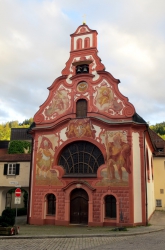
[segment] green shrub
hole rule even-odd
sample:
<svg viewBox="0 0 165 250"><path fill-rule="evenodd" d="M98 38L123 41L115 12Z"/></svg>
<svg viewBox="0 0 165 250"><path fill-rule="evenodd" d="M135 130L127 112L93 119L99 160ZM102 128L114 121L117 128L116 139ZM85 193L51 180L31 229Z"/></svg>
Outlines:
<svg viewBox="0 0 165 250"><path fill-rule="evenodd" d="M23 141L15 140L16 141L11 141L9 145L8 152L10 154L18 154L25 153L24 150L24 149L28 150L28 153L32 152L31 151L31 143L27 141ZM29 147L29 151L28 149Z"/></svg>
<svg viewBox="0 0 165 250"><path fill-rule="evenodd" d="M6 208L4 211L3 209L2 216L0 216L0 223L3 227L4 225L7 226L13 226L15 223L15 215L13 210L9 208Z"/></svg>
<svg viewBox="0 0 165 250"><path fill-rule="evenodd" d="M25 208L17 208L17 216L27 215L27 208L23 207ZM14 212L14 215L16 215L16 208L15 208L10 209Z"/></svg>

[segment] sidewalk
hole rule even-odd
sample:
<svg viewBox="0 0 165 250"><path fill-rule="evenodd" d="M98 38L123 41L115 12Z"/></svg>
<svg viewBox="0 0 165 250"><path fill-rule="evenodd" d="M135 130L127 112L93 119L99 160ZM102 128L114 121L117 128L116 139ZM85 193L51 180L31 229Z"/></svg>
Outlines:
<svg viewBox="0 0 165 250"><path fill-rule="evenodd" d="M106 236L113 237L124 236L135 235L144 234L161 231L161 230L165 229L165 212L162 212L156 211L152 217L152 218L149 223L152 224L149 226L129 227L128 226L127 231L111 231L116 227L99 227L77 226L66 226L68 227L63 226L43 225L44 226L28 225L26 223L26 217L18 217L17 223L20 227L20 231L18 235L10 236L0 236L0 239L5 238L11 239L15 238L17 239L19 238L24 239L37 238L35 239L44 238L64 238L97 237L108 237Z"/></svg>

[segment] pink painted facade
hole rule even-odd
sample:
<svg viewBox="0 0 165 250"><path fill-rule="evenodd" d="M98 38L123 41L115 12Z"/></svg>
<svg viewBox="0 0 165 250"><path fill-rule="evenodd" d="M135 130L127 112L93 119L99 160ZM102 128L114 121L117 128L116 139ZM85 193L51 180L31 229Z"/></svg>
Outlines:
<svg viewBox="0 0 165 250"><path fill-rule="evenodd" d="M97 54L97 31L89 29L88 25L82 24L71 36L71 48L70 57L62 71L62 75L56 79L49 88L49 95L47 99L40 107L34 118L35 123L30 132L33 136L33 154L32 161L29 223L41 225L46 224L60 225L79 224L87 224L91 226L120 225L121 221L123 225L144 225L148 217L146 207L146 155L145 157L146 147L152 155L153 147L148 134L146 122L137 114L133 105L129 102L127 97L123 96L118 89L119 80L115 79L110 73L105 71L105 68Z"/></svg>

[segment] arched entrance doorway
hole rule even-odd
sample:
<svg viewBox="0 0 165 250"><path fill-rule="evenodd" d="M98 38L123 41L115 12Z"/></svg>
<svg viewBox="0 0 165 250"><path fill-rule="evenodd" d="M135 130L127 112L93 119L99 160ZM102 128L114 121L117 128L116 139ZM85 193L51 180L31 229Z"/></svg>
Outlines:
<svg viewBox="0 0 165 250"><path fill-rule="evenodd" d="M80 188L78 189L79 188L75 189L71 192L70 201L70 223L75 224L88 224L88 196L87 192L83 189Z"/></svg>

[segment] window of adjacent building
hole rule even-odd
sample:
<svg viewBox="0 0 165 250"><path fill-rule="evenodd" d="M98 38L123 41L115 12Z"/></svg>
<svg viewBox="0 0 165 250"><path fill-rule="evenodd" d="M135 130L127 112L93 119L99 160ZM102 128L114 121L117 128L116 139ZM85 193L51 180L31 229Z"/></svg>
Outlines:
<svg viewBox="0 0 165 250"><path fill-rule="evenodd" d="M14 163L7 163L9 164L4 164L4 175L19 175L20 164Z"/></svg>
<svg viewBox="0 0 165 250"><path fill-rule="evenodd" d="M76 117L81 118L83 118L87 116L87 101L84 99L79 99L76 104Z"/></svg>
<svg viewBox="0 0 165 250"><path fill-rule="evenodd" d="M162 200L158 199L156 201L156 207L162 207Z"/></svg>
<svg viewBox="0 0 165 250"><path fill-rule="evenodd" d="M47 197L47 214L50 215L55 215L56 211L56 198L54 194L48 194Z"/></svg>
<svg viewBox="0 0 165 250"><path fill-rule="evenodd" d="M164 194L164 189L160 189L160 194Z"/></svg>
<svg viewBox="0 0 165 250"><path fill-rule="evenodd" d="M107 195L105 198L105 217L110 218L116 218L116 198L112 195Z"/></svg>

